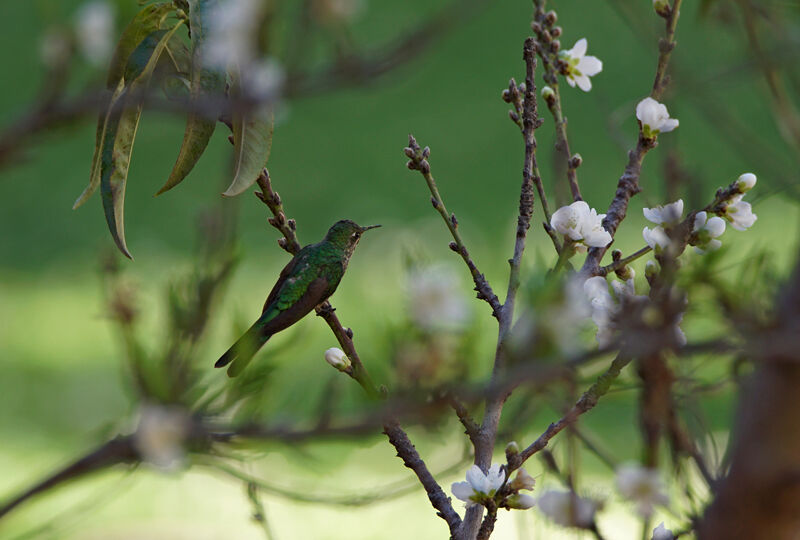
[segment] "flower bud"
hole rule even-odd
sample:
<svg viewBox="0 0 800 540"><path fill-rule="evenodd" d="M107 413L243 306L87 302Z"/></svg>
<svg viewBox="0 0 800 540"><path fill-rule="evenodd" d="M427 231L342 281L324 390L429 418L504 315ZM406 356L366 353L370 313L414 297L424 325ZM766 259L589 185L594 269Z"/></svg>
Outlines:
<svg viewBox="0 0 800 540"><path fill-rule="evenodd" d="M653 7L655 11L659 16L664 17L669 17L671 9L670 7L669 0L653 0Z"/></svg>
<svg viewBox="0 0 800 540"><path fill-rule="evenodd" d="M562 34L563 30L560 26L556 26L551 29L551 34L554 38L558 38Z"/></svg>
<svg viewBox="0 0 800 540"><path fill-rule="evenodd" d="M570 159L570 160L569 164L571 168L575 169L579 167L582 163L582 157L579 153L575 153Z"/></svg>
<svg viewBox="0 0 800 540"><path fill-rule="evenodd" d="M512 441L507 444L505 451L506 456L511 456L519 454L520 450L518 443L516 441Z"/></svg>
<svg viewBox="0 0 800 540"><path fill-rule="evenodd" d="M545 15L545 20L548 25L551 26L557 21L557 15L555 11L551 10Z"/></svg>
<svg viewBox="0 0 800 540"><path fill-rule="evenodd" d="M541 94L542 96L548 103L553 101L555 98L555 93L553 89L549 86L544 86L542 89Z"/></svg>
<svg viewBox="0 0 800 540"><path fill-rule="evenodd" d="M648 280L652 279L658 274L660 270L659 265L655 260L648 260L645 266L645 275Z"/></svg>
<svg viewBox="0 0 800 540"><path fill-rule="evenodd" d="M518 470L517 474L513 480L509 485L511 489L516 491L521 490L533 490L535 485L535 479L527 473L527 471L523 468Z"/></svg>
<svg viewBox="0 0 800 540"><path fill-rule="evenodd" d="M506 503L508 508L525 510L530 508L534 506L536 501L534 497L526 494L516 494L507 498Z"/></svg>
<svg viewBox="0 0 800 540"><path fill-rule="evenodd" d="M324 359L333 367L340 371L345 371L351 367L351 362L344 352L338 348L330 348L324 352Z"/></svg>
<svg viewBox="0 0 800 540"><path fill-rule="evenodd" d="M737 180L736 185L739 190L744 193L752 189L755 185L757 181L757 177L752 173L743 173Z"/></svg>

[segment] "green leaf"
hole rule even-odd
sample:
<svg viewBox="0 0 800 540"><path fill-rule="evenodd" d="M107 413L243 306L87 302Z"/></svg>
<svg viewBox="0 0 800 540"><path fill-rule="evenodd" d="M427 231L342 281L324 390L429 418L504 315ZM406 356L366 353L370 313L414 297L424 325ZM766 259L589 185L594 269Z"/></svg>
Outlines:
<svg viewBox="0 0 800 540"><path fill-rule="evenodd" d="M193 168L206 148L214 131L218 115L208 105L223 98L226 81L226 76L223 70L204 64L202 56L204 43L207 36L209 16L217 2L216 0L189 0L190 13L192 60L190 111L179 155L168 179L164 185L155 195L163 193L181 182Z"/></svg>
<svg viewBox="0 0 800 540"><path fill-rule="evenodd" d="M138 98L148 84L159 58L172 34L182 25L182 21L169 30L160 30L149 34L131 54L125 69L123 78L119 84L108 113L103 132L99 163L100 186L105 217L113 238L119 248L127 257L132 258L126 245L124 227L124 199L131 154L142 109L141 102L129 104L128 97L132 95Z"/></svg>
<svg viewBox="0 0 800 540"><path fill-rule="evenodd" d="M158 30L170 12L174 11L174 5L170 3L160 3L146 6L135 16L123 31L117 44L109 67L106 85L108 90L115 92L124 74L128 59L137 46L151 33ZM94 192L100 184L100 151L110 108L98 116L95 141L95 149L92 160L89 184L75 202L72 209L76 209L84 203ZM112 96L112 103L117 96Z"/></svg>
<svg viewBox="0 0 800 540"><path fill-rule="evenodd" d="M236 196L246 190L255 183L262 170L266 165L270 154L274 124L274 117L271 105L256 104L251 107L239 108L234 112L232 125L234 142L234 180L222 195L228 197ZM232 88L232 94L236 96L240 94L240 82L236 76Z"/></svg>

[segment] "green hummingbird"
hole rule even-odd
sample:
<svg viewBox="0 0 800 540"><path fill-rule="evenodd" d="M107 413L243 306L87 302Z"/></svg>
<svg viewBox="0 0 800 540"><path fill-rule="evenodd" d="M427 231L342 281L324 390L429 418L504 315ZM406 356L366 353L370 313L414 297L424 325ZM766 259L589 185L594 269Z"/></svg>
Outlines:
<svg viewBox="0 0 800 540"><path fill-rule="evenodd" d="M256 353L272 335L296 323L334 293L346 270L350 258L363 233L380 225L362 227L350 220L340 220L331 227L321 242L303 247L282 270L276 283L267 297L261 316L219 359L214 366L218 368L231 364L227 372L230 377L235 377L246 367Z"/></svg>

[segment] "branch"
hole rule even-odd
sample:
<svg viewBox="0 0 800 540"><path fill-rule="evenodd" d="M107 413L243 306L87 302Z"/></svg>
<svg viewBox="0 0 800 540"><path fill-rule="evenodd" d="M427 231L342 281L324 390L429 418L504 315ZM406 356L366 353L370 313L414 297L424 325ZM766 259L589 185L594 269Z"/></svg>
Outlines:
<svg viewBox="0 0 800 540"><path fill-rule="evenodd" d="M467 249L458 231L458 222L454 214L449 214L446 208L430 171L430 166L427 160L430 154L430 148L421 149L413 135L409 135L409 145L404 151L409 160L407 165L410 170L419 170L425 179L432 196L431 201L433 206L442 217L454 240L450 245L450 249L461 255L471 273L479 299L485 300L492 307L492 315L499 320L502 307L499 300L491 288L485 277L478 269L470 257Z"/></svg>
<svg viewBox="0 0 800 540"><path fill-rule="evenodd" d="M597 403L600 397L606 394L610 388L611 383L618 377L622 369L631 361L630 357L619 355L613 360L611 365L597 380L578 400L574 406L557 422L552 424L532 443L518 454L507 454L508 466L508 474L519 468L527 459L547 446L550 440L562 430L576 421L578 417L592 409Z"/></svg>
<svg viewBox="0 0 800 540"><path fill-rule="evenodd" d="M561 33L560 27L555 27L556 18L554 12L544 13L545 0L534 0L535 10L532 27L537 36L536 43L536 51L542 59L545 71L544 80L549 85L553 92L546 102L554 120L556 135L555 149L562 155L566 165L568 183L574 201L583 200L579 188L576 170L580 164L580 160L574 159L570 149L567 132L567 120L563 114L558 80L559 64L563 64L562 60L558 58L558 51L561 43L556 39Z"/></svg>
<svg viewBox="0 0 800 540"><path fill-rule="evenodd" d="M406 467L410 468L416 475L426 490L429 500L439 516L447 522L451 535L455 535L461 525L461 519L451 505L450 500L428 470L424 462L420 457L411 441L396 421L389 420L384 427L384 431L392 445L396 448L398 457L402 459Z"/></svg>
<svg viewBox="0 0 800 540"><path fill-rule="evenodd" d="M31 498L39 494L59 486L69 481L110 466L126 462L132 462L138 459L133 447L131 437L119 436L101 445L43 480L7 502L0 507L0 519Z"/></svg>
<svg viewBox="0 0 800 540"><path fill-rule="evenodd" d="M510 274L506 299L502 307L502 315L500 319L500 330L499 342L504 339L510 328L513 316L516 293L520 284L520 265L526 242L527 232L529 228L534 208L533 184L541 185L541 179L535 154L537 145L534 130L541 125L538 116L534 73L536 68L535 45L533 38L527 38L524 44L523 56L526 66L525 88L522 114L523 134L525 151L522 174L523 178L520 193L519 211L513 257L509 260L510 268Z"/></svg>

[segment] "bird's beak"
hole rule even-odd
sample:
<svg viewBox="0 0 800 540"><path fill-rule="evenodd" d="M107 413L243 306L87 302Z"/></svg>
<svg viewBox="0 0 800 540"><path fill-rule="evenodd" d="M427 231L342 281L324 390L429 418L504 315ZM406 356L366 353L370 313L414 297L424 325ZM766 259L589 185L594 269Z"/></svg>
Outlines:
<svg viewBox="0 0 800 540"><path fill-rule="evenodd" d="M381 225L370 225L372 226L361 227L361 231L362 233L368 230L376 228L381 227Z"/></svg>

